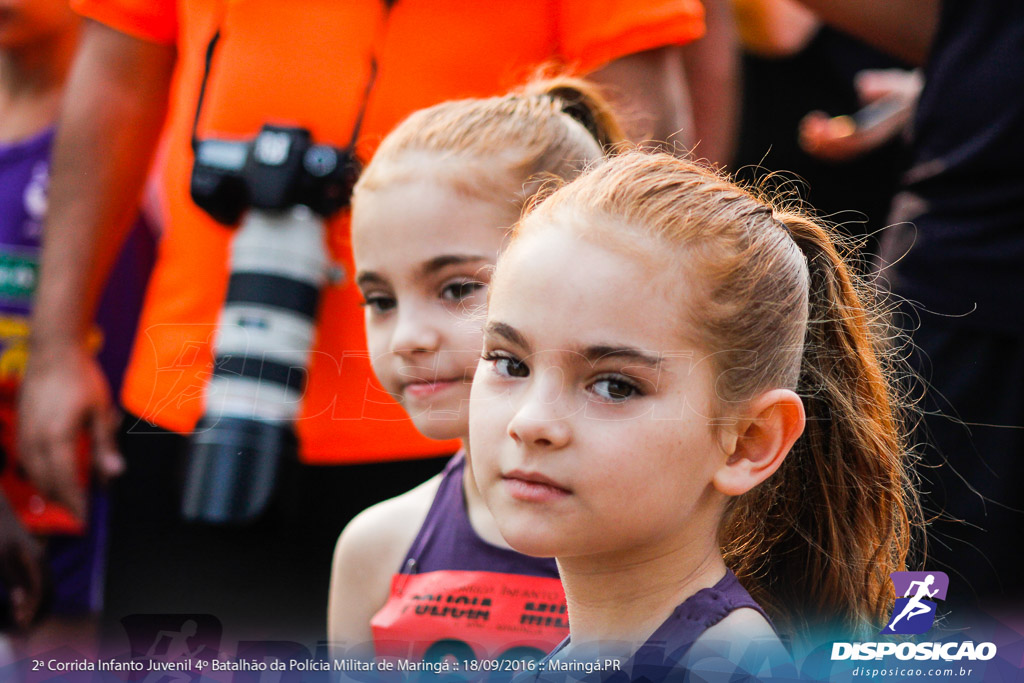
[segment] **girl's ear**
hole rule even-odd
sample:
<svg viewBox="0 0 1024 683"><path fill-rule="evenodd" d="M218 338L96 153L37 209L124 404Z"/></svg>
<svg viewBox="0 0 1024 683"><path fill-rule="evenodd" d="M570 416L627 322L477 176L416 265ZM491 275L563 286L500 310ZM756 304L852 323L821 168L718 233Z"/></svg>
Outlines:
<svg viewBox="0 0 1024 683"><path fill-rule="evenodd" d="M737 496L747 492L765 480L777 470L797 439L803 432L806 418L802 400L795 392L785 389L774 389L761 394L750 402L744 417L740 418L733 428L734 436L728 440L734 445L713 477L713 483L717 491L729 496Z"/></svg>

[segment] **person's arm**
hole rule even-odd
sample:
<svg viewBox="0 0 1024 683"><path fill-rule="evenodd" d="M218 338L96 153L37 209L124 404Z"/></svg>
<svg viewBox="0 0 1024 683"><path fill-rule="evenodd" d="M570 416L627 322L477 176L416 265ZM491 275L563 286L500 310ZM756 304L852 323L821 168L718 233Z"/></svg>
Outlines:
<svg viewBox="0 0 1024 683"><path fill-rule="evenodd" d="M740 42L746 52L757 56L769 58L782 58L795 55L806 47L820 28L821 23L815 14L795 0L731 0L732 7Z"/></svg>
<svg viewBox="0 0 1024 683"><path fill-rule="evenodd" d="M131 226L166 112L167 93L175 59L175 48L138 39L94 22L88 22L69 78L52 158L48 216L45 224L40 275L33 312L30 353L19 404L19 448L26 471L41 491L82 517L85 511L85 497L75 481L76 441L83 429L92 435L94 456L101 474L114 474L122 467L113 439L114 422L108 385L85 343L102 287Z"/></svg>
<svg viewBox="0 0 1024 683"><path fill-rule="evenodd" d="M738 106L740 86L740 57L737 33L730 0L704 0L706 32L703 37L682 47L682 57L692 102L694 134L697 155L723 166L730 163L735 149L738 127Z"/></svg>
<svg viewBox="0 0 1024 683"><path fill-rule="evenodd" d="M588 78L603 88L615 110L619 114L630 140L640 143L652 142L678 153L688 151L695 143L691 100L683 68L682 48L678 46L665 46L619 58L591 73Z"/></svg>
<svg viewBox="0 0 1024 683"><path fill-rule="evenodd" d="M823 21L913 65L922 65L927 57L937 29L941 0L798 0L814 11Z"/></svg>

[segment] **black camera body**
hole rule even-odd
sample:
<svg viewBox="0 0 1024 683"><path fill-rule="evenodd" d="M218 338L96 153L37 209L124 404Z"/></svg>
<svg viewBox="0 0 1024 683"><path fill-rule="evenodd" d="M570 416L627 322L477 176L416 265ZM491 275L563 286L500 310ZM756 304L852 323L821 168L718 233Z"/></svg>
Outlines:
<svg viewBox="0 0 1024 683"><path fill-rule="evenodd" d="M269 211L281 210L296 205L304 205L325 218L348 205L352 188L359 176L361 166L353 150L312 144L310 132L306 129L265 125L253 141L201 140L197 142L190 190L193 201L216 220L225 225L235 225L246 210L253 208Z"/></svg>
<svg viewBox="0 0 1024 683"><path fill-rule="evenodd" d="M312 143L308 130L266 125L252 141L197 140L191 187L192 200L220 223L238 227L232 237L228 286L213 346L213 372L206 389L206 409L192 436L182 509L187 519L212 523L238 523L256 518L270 501L282 461L297 458L298 442L293 426L304 392L321 291L328 281L332 269L327 250L325 218L346 206L361 167L352 151Z"/></svg>

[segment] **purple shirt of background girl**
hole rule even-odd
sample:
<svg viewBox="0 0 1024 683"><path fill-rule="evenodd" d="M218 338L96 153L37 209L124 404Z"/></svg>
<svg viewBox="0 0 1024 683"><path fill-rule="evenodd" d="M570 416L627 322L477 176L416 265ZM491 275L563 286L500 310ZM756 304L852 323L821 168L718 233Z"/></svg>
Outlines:
<svg viewBox="0 0 1024 683"><path fill-rule="evenodd" d="M55 136L52 127L32 137L12 144L0 144L0 481L21 517L33 531L48 531L48 525L59 525L60 515L38 495L28 493L28 484L13 462L17 394L27 357L30 314L39 268L43 221L47 206L50 150ZM112 272L98 308L96 327L92 334L98 358L115 396L119 393L123 372L130 352L148 277L154 260L156 235L140 214ZM47 555L54 584L53 611L60 613L80 613L98 610L101 598L106 509L106 496L95 494L91 497L89 523L82 535L51 535L47 542ZM0 603L7 593L0 585Z"/></svg>

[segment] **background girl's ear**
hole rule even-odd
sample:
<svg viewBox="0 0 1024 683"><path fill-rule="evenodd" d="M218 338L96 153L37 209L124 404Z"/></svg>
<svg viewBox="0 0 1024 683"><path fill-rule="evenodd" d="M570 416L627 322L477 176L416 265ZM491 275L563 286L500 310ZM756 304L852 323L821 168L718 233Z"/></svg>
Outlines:
<svg viewBox="0 0 1024 683"><path fill-rule="evenodd" d="M774 389L761 394L751 401L744 417L740 419L735 428L735 447L715 473L712 480L716 490L726 495L737 496L747 492L765 480L777 470L796 441L803 432L806 420L803 402L795 392L787 389Z"/></svg>

